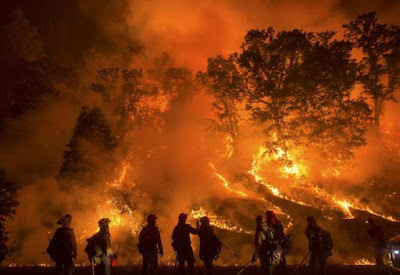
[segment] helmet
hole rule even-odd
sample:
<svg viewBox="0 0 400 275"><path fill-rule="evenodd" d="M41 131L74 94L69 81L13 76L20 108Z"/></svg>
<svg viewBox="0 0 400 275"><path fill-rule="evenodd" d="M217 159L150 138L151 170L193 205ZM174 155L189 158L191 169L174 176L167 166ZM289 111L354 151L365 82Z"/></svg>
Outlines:
<svg viewBox="0 0 400 275"><path fill-rule="evenodd" d="M204 216L200 218L200 222L203 223L209 223L209 218L206 216Z"/></svg>
<svg viewBox="0 0 400 275"><path fill-rule="evenodd" d="M155 224L157 219L159 218L154 214L150 214L147 216L147 220L148 224Z"/></svg>
<svg viewBox="0 0 400 275"><path fill-rule="evenodd" d="M274 212L270 210L269 210L267 211L266 212L266 216L268 220L272 220L271 219L276 217Z"/></svg>
<svg viewBox="0 0 400 275"><path fill-rule="evenodd" d="M258 215L255 220L256 220L257 223L261 223L263 218L261 215Z"/></svg>
<svg viewBox="0 0 400 275"><path fill-rule="evenodd" d="M66 225L71 222L72 216L73 215L68 214L64 215L61 219L60 218L57 222L58 225Z"/></svg>
<svg viewBox="0 0 400 275"><path fill-rule="evenodd" d="M111 220L107 218L103 218L98 221L98 225L101 226L108 225L111 221Z"/></svg>
<svg viewBox="0 0 400 275"><path fill-rule="evenodd" d="M306 219L307 222L310 223L317 220L316 219L314 216L308 216Z"/></svg>
<svg viewBox="0 0 400 275"><path fill-rule="evenodd" d="M179 221L182 221L180 222L186 221L188 216L186 215L188 214L182 213L178 216Z"/></svg>

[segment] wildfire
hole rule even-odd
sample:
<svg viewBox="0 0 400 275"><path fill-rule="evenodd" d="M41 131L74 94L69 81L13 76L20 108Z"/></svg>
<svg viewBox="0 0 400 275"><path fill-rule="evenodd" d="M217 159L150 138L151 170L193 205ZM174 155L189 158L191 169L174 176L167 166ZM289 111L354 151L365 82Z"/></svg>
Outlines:
<svg viewBox="0 0 400 275"><path fill-rule="evenodd" d="M339 199L334 195L318 187L314 186L313 188L316 194L321 198L323 198L334 203L335 204L340 207L340 208L346 216L346 218L352 219L354 217L351 212L351 209L367 212L372 215L377 216L390 221L397 222L398 222L398 219L390 215L379 213L371 208L370 206L365 205L361 203L357 203L355 200L347 199Z"/></svg>
<svg viewBox="0 0 400 275"><path fill-rule="evenodd" d="M118 202L118 200L112 196L109 198L104 199L98 201L105 201L105 203L99 203L97 206L97 215L93 215L93 220L86 223L84 232L79 239L80 243L97 232L97 228L94 227L101 218L109 218L110 222L109 226L111 230L117 230L129 228L130 233L134 236L138 234L141 228L141 223L135 216L131 208L126 204ZM118 176L113 180L106 183L108 190L127 190L130 188L135 187L134 183L127 182L126 178L129 170L130 170L130 165L126 159L122 163L122 167ZM108 196L108 193L104 196Z"/></svg>
<svg viewBox="0 0 400 275"><path fill-rule="evenodd" d="M356 265L374 265L374 263L365 258L361 258L357 260L353 263Z"/></svg>
<svg viewBox="0 0 400 275"><path fill-rule="evenodd" d="M122 190L128 187L135 187L135 183L128 183L126 180L127 174L131 167L128 161L127 160L123 160L122 162L122 166L121 171L118 177L112 181L106 183L106 185L110 188L121 190Z"/></svg>
<svg viewBox="0 0 400 275"><path fill-rule="evenodd" d="M110 227L124 226L129 225L130 229L132 235L135 235L139 233L141 226L141 224L137 222L137 221L133 215L133 213L129 206L125 204L121 207L118 207L117 201L113 197L112 200L107 201L107 204L111 205L110 214L110 221L111 219ZM100 210L99 211L100 216L102 216Z"/></svg>
<svg viewBox="0 0 400 275"><path fill-rule="evenodd" d="M334 199L333 201L339 205L342 209L346 215L346 218L353 219L354 217L351 212L350 209L351 204L349 204L349 202L345 200L342 200L344 201Z"/></svg>
<svg viewBox="0 0 400 275"><path fill-rule="evenodd" d="M211 212L207 211L202 207L200 207L199 210L192 210L189 215L190 218L194 219L198 219L204 216L207 216L210 220L210 224L215 227L221 229L230 231L238 233L253 234L254 234L254 231L244 229L239 226L234 224L230 221L226 219L219 217L215 214Z"/></svg>
<svg viewBox="0 0 400 275"><path fill-rule="evenodd" d="M339 210L344 214L346 219L353 219L354 217L351 212L350 208L354 205L347 200L343 199L339 199L335 196L325 190L321 188L316 186L312 186L312 190L314 191L314 195L325 200L329 203L333 204L333 207L338 209Z"/></svg>
<svg viewBox="0 0 400 275"><path fill-rule="evenodd" d="M228 191L236 194L242 197L249 197L247 196L249 195L244 192L237 190L232 189L229 185L229 183L222 175L218 173L215 167L212 163L209 163L209 165L213 171L216 177L222 181L223 185Z"/></svg>
<svg viewBox="0 0 400 275"><path fill-rule="evenodd" d="M223 159L230 159L232 156L234 152L233 139L231 135L226 135L223 140L223 144L222 149L217 149L216 151L217 155Z"/></svg>
<svg viewBox="0 0 400 275"><path fill-rule="evenodd" d="M302 188L309 192L313 192L314 196L327 202L327 206L327 207L341 211L346 219L353 219L354 215L352 214L351 209L367 212L371 214L394 222L399 222L396 218L390 215L379 213L371 208L370 206L360 203L353 199L345 198L340 198L333 194L319 187L313 185L309 183L305 184L303 180ZM269 154L264 146L261 146L257 154L253 155L253 161L251 169L249 172L254 178L256 182L266 187L274 196L302 205L316 207L324 211L325 206L317 206L289 197L281 192L277 187L269 183L260 175L263 167L267 164L284 156L290 158L290 154L287 153L280 148L277 148L273 154ZM291 166L283 165L280 169L283 178L287 178L292 175L295 179L304 178L307 174L307 172L304 165L298 164L291 159L292 164ZM332 174L336 177L340 177L340 171L335 168L332 170Z"/></svg>
<svg viewBox="0 0 400 275"><path fill-rule="evenodd" d="M253 161L251 170L248 171L254 178L257 183L261 184L267 188L274 196L297 203L297 204L311 206L304 202L292 199L281 193L277 187L270 184L260 176L261 168L265 163L273 160L270 155L266 153L267 149L263 146L261 146L258 153L253 156ZM274 155L274 159L277 159L284 155L283 149L278 148L277 152ZM294 172L296 171L289 167L285 170L285 166L282 167L283 171L288 171ZM298 174L297 178L301 176L301 174Z"/></svg>

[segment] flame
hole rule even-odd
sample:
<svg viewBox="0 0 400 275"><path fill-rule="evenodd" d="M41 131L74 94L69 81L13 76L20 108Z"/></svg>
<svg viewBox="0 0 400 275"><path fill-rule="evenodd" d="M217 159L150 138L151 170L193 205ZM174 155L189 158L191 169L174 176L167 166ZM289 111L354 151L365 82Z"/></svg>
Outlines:
<svg viewBox="0 0 400 275"><path fill-rule="evenodd" d="M217 228L234 232L239 233L251 234L255 234L255 232L251 230L248 230L244 229L238 225L233 224L232 222L227 219L222 218L211 212L207 211L202 207L200 207L199 210L192 210L189 215L190 218L194 219L198 219L202 217L206 216L209 218L210 222L211 225Z"/></svg>
<svg viewBox="0 0 400 275"><path fill-rule="evenodd" d="M375 265L375 263L365 258L361 258L357 260L353 263L356 265Z"/></svg>
<svg viewBox="0 0 400 275"><path fill-rule="evenodd" d="M134 236L138 234L141 228L141 223L132 210L128 205L118 202L116 198L112 196L104 200L104 197L99 198L99 201L106 201L103 203L99 203L96 208L97 212L97 216L93 214L93 218L86 222L85 229L82 234L78 239L81 243L83 241L97 232L97 228L94 227L101 218L107 218L111 220L109 224L110 230L122 230L129 228L131 235ZM114 189L119 190L128 190L131 188L135 187L135 184L127 181L127 174L131 167L127 160L123 160L120 172L116 179L106 183L107 191L105 196L109 196L109 191Z"/></svg>
<svg viewBox="0 0 400 275"><path fill-rule="evenodd" d="M132 182L129 182L126 180L128 171L132 168L131 167L128 161L123 159L121 167L122 166L120 173L118 177L112 181L106 183L107 187L111 189L124 190L127 188L131 188L135 187L136 184Z"/></svg>
<svg viewBox="0 0 400 275"><path fill-rule="evenodd" d="M248 171L254 178L257 183L261 184L266 187L274 196L302 205L311 206L306 203L302 201L292 199L281 193L277 187L270 184L260 176L261 169L264 164L271 161L275 158L275 159L279 158L284 155L283 150L279 148L275 154L273 159L269 154L266 153L267 149L263 146L261 146L257 154L253 155L253 160L251 170ZM285 171L285 166L281 168ZM300 177L300 173L299 175L295 177Z"/></svg>
<svg viewBox="0 0 400 275"><path fill-rule="evenodd" d="M321 198L325 198L327 200L332 202L341 208L344 214L346 214L346 218L351 219L355 217L351 214L351 209L353 209L366 212L372 215L377 216L390 221L395 222L399 222L399 220L394 217L390 215L379 213L371 208L371 207L358 202L358 203L353 199L354 200L348 199L340 199L325 190L322 189L318 187L314 186L314 190L317 195Z"/></svg>
<svg viewBox="0 0 400 275"><path fill-rule="evenodd" d="M224 147L225 151L224 157L227 159L230 159L232 156L234 152L233 139L231 135L226 135L224 139L225 149Z"/></svg>
<svg viewBox="0 0 400 275"><path fill-rule="evenodd" d="M218 173L214 165L215 164L209 163L209 165L213 171L216 177L222 181L223 185L228 191L238 195L242 197L249 197L247 196L249 195L244 192L237 190L232 189L229 185L229 183L222 175Z"/></svg>
<svg viewBox="0 0 400 275"><path fill-rule="evenodd" d="M126 205L121 206L123 207L118 207L116 200L112 198L102 205L97 205L97 214L99 214L89 221L86 222L85 228L90 228L83 231L83 234L78 238L79 242L82 242L97 232L98 228L94 227L101 218L107 218L111 220L109 224L110 230L124 230L128 228L132 236L136 236L139 232L141 228L141 220L140 220L134 216L133 211Z"/></svg>
<svg viewBox="0 0 400 275"><path fill-rule="evenodd" d="M327 208L341 211L346 219L353 219L354 215L352 214L351 209L367 212L372 215L380 217L393 222L398 222L398 219L390 215L383 214L362 203L358 202L354 199L339 197L317 186L304 182L308 174L305 165L295 162L293 157L288 153L278 147L271 155L264 146L260 146L258 153L253 155L253 160L251 168L248 172L253 176L256 182L264 186L275 196L295 203L300 205L309 206L323 210ZM288 158L292 164L291 166L285 165L279 169L284 179L293 176L294 183L301 178L303 180L301 186L305 191L312 192L314 196L327 202L327 204L322 206L317 206L288 196L284 194L275 186L267 182L261 175L262 168L272 161L278 160L284 157ZM340 171L335 168L331 169L333 176L338 177L340 176Z"/></svg>

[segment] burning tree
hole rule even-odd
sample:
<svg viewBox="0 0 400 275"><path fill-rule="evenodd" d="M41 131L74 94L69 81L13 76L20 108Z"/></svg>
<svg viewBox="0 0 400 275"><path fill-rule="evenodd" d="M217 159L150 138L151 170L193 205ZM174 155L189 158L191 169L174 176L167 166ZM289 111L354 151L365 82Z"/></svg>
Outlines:
<svg viewBox="0 0 400 275"><path fill-rule="evenodd" d="M247 108L250 112L254 121L263 125L267 140L266 145L267 151L271 154L278 154L278 147L283 153L283 160L290 162L285 153L292 147L302 146L305 152L315 151L331 160L345 160L352 156L352 150L366 143L364 133L370 112L364 98L353 98L351 92L355 84L356 65L351 56L351 47L350 43L333 39L334 32L313 33L299 30L275 32L271 27L266 30L252 30L246 35L239 58L239 64L248 87L245 91L244 96L246 100Z"/></svg>
<svg viewBox="0 0 400 275"><path fill-rule="evenodd" d="M163 96L165 100L160 107L164 110L165 115L164 118L168 120L173 118L174 109L191 97L193 94L193 80L191 71L187 68L175 65L175 60L167 53L164 53L159 57L155 58L153 62L152 67L148 70L149 82L153 83L159 94Z"/></svg>
<svg viewBox="0 0 400 275"><path fill-rule="evenodd" d="M106 107L111 109L111 112L116 119L115 124L118 139L123 144L126 133L130 131L133 127L143 125L146 120L144 109L146 106L139 103L147 96L155 93L154 89L144 89L142 83L143 71L140 69L123 69L114 67L112 68L105 68L97 71L96 82L92 83L91 87L93 92L100 94Z"/></svg>
<svg viewBox="0 0 400 275"><path fill-rule="evenodd" d="M240 118L238 110L238 104L242 101L242 97L245 87L242 75L238 69L234 54L228 58L225 58L219 55L218 57L208 59L207 72L198 72L196 79L200 85L206 88L206 91L214 97L214 102L212 103L212 107L215 112L217 119L211 120L211 127L229 135L233 145L233 152L237 151L237 142L239 131L239 126Z"/></svg>
<svg viewBox="0 0 400 275"><path fill-rule="evenodd" d="M356 20L352 21L344 26L346 32L345 36L356 48L361 50L363 55L358 65L359 69L358 79L364 88L364 94L373 100L374 120L375 127L380 125L380 118L382 114L385 100L394 100L394 93L400 86L400 28L396 26L379 23L375 12L359 16Z"/></svg>

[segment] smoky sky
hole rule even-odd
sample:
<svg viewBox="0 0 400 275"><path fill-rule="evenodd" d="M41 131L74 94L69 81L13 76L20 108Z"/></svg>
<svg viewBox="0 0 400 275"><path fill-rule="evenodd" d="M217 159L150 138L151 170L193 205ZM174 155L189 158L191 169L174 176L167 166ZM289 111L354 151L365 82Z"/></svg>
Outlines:
<svg viewBox="0 0 400 275"><path fill-rule="evenodd" d="M93 49L104 51L117 51L139 41L143 41L147 47L154 47L158 50L173 51L179 60L198 69L204 65L206 59L219 53L228 53L238 48L246 31L251 28L264 28L271 26L281 29L301 28L311 30L340 29L341 25L365 12L376 11L381 19L388 23L398 24L400 20L397 15L400 10L400 3L395 0L328 0L320 1L314 0L292 1L264 0L242 1L238 0L224 1L188 1L172 0L164 1L152 0L148 1L128 0L110 1L78 0L64 1L42 0L35 1L25 0L13 1L2 1L0 24L6 24L15 9L20 8L31 23L38 31L44 42L46 53L63 64L74 67L80 62L86 50Z"/></svg>

